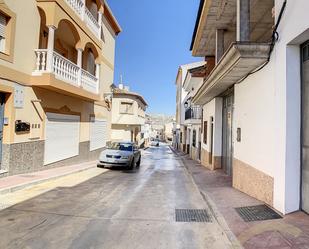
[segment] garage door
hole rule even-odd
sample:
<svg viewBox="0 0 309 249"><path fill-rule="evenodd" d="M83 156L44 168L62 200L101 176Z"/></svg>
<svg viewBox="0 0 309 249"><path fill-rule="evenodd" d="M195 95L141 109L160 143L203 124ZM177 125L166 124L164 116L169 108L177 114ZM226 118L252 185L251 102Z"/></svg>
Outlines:
<svg viewBox="0 0 309 249"><path fill-rule="evenodd" d="M104 119L93 118L91 119L90 128L90 149L91 151L102 148L106 146L107 136L107 121Z"/></svg>
<svg viewBox="0 0 309 249"><path fill-rule="evenodd" d="M67 115L52 113L46 113L47 117L45 128L46 139L45 144L45 152L44 163L45 165L79 155L79 145L80 123L80 117L75 115Z"/></svg>

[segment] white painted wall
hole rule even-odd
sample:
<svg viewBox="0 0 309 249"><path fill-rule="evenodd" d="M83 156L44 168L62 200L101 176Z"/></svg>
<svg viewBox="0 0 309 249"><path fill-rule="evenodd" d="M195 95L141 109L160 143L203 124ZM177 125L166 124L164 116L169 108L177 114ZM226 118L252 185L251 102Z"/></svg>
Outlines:
<svg viewBox="0 0 309 249"><path fill-rule="evenodd" d="M236 130L239 126L242 130L242 141L239 143L234 140L234 157L273 177L274 177L274 207L282 213L289 213L299 209L300 191L300 90L300 45L307 40L309 40L309 14L308 16L309 2L306 0L300 0L296 1L288 1L281 23L278 30L279 35L279 39L276 45L269 64L263 70L250 76L244 81L235 87L234 136L236 139ZM275 0L275 7L277 18L284 0Z"/></svg>
<svg viewBox="0 0 309 249"><path fill-rule="evenodd" d="M128 96L124 97L120 96L114 96L112 102L112 124L118 124L139 125L144 125L145 123L145 109L141 109L137 107L140 105L144 108L146 107L139 101L134 97L128 95ZM121 101L122 102L128 102L133 104L133 113L131 114L125 114L120 112Z"/></svg>

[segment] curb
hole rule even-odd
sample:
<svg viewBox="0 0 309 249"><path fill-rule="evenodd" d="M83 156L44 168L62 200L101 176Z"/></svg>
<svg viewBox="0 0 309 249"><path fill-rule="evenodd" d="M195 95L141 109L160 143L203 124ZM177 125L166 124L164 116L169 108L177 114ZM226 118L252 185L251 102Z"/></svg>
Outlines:
<svg viewBox="0 0 309 249"><path fill-rule="evenodd" d="M25 188L37 185L41 183L46 182L53 180L70 175L71 175L85 171L89 170L90 169L98 167L95 165L96 166L91 166L87 168L80 169L73 172L69 172L65 173L64 174L46 178L41 179L26 183L17 185L11 187L0 189L0 195L2 195L15 192L19 190L25 189Z"/></svg>
<svg viewBox="0 0 309 249"><path fill-rule="evenodd" d="M223 216L218 209L216 205L208 195L206 192L200 190L197 184L195 183L194 178L192 174L188 168L187 169L186 163L182 157L180 157L180 159L183 165L191 179L196 188L198 189L202 197L206 203L212 215L216 220L220 227L222 228L228 239L231 243L233 248L237 248L242 249L243 247L226 222ZM177 150L176 150L170 146L169 146L171 150L174 154L178 155L178 154Z"/></svg>

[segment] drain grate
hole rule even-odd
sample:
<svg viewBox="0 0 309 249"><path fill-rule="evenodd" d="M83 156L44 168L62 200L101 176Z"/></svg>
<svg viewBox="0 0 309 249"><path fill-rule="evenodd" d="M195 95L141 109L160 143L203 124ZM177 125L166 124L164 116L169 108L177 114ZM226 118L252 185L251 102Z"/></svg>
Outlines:
<svg viewBox="0 0 309 249"><path fill-rule="evenodd" d="M254 221L269 220L274 219L278 219L282 218L280 215L266 205L258 205L256 206L252 206L235 208L235 209L242 219L246 222Z"/></svg>
<svg viewBox="0 0 309 249"><path fill-rule="evenodd" d="M211 222L211 218L206 209L177 209L176 208L175 213L176 222Z"/></svg>

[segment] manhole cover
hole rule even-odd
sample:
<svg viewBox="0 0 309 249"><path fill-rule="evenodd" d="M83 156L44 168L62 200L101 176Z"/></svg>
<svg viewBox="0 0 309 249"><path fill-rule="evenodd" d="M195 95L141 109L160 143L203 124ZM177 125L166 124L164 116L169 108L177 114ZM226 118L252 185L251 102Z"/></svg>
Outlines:
<svg viewBox="0 0 309 249"><path fill-rule="evenodd" d="M211 222L211 218L206 209L177 209L176 208L175 213L176 222Z"/></svg>
<svg viewBox="0 0 309 249"><path fill-rule="evenodd" d="M256 206L252 206L235 208L235 209L237 212L245 222L256 221L267 220L274 219L278 219L282 218L280 215L266 205L258 205Z"/></svg>

